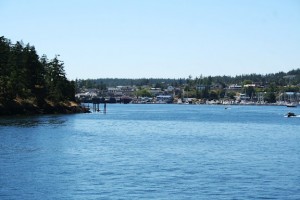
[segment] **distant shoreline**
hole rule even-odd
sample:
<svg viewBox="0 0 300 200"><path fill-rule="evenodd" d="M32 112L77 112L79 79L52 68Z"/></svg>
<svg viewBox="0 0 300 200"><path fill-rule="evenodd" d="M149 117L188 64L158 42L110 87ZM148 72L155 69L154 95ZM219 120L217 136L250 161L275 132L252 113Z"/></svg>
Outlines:
<svg viewBox="0 0 300 200"><path fill-rule="evenodd" d="M57 114L67 114L86 113L90 113L92 109L89 104L93 105L93 103L83 103L87 105L80 105L79 103L72 101L67 101L55 103L50 101L45 101L45 103L39 106L33 103L24 101L15 101L7 103L6 105L0 104L0 117L7 116L27 116L34 115ZM203 105L212 106L223 106L227 108L231 106L280 106L289 107L286 105L273 103L269 103L259 104L252 103L245 104L247 103L229 104L211 104L207 103L201 104L197 104L193 103L187 104L181 103L183 104L171 103L165 104L159 103L128 103L134 105L177 105L181 106L190 105L199 106ZM119 103L107 103L110 104L121 104Z"/></svg>
<svg viewBox="0 0 300 200"><path fill-rule="evenodd" d="M155 102L147 103L131 103L133 102L127 103L113 103L105 102L108 104L113 104L135 105L177 105L181 106L188 105L193 105L197 106L201 105L214 106L251 106L273 106L292 107L296 107L300 104L298 104L295 106L288 106L287 104L273 103L234 103L230 104L214 103L176 103L153 103ZM92 102L82 102L86 108L89 108L90 105L94 105L93 104ZM103 103L98 104L100 105L105 104Z"/></svg>

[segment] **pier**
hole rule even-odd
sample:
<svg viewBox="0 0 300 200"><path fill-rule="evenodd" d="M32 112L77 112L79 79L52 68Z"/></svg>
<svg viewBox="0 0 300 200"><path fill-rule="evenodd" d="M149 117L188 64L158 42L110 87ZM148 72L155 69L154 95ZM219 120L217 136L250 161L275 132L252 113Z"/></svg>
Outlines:
<svg viewBox="0 0 300 200"><path fill-rule="evenodd" d="M106 113L107 105L107 101L106 103L105 99L98 98L94 98L92 99L93 109L92 107L93 111L94 112L98 112L102 111L100 109L100 104L102 103L104 104L103 111L105 113Z"/></svg>

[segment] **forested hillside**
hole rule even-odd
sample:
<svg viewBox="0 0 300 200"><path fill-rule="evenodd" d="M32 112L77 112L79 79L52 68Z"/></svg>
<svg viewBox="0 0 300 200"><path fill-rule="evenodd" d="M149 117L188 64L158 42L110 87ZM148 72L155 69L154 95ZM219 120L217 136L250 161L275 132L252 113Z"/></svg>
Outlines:
<svg viewBox="0 0 300 200"><path fill-rule="evenodd" d="M53 104L68 100L74 100L75 90L74 81L67 80L64 68L64 63L59 60L57 55L49 61L45 54L40 58L36 51L35 47L28 44L25 45L21 42L17 42L13 45L10 40L2 36L0 39L0 105L2 110L11 111L21 102L26 102L37 107L42 107L50 102Z"/></svg>
<svg viewBox="0 0 300 200"><path fill-rule="evenodd" d="M74 83L67 80L64 69L64 63L58 59L58 56L50 60L44 55L40 58L37 54L35 47L28 44L26 46L21 42L16 42L16 44L12 44L9 40L3 37L0 37L0 102L10 101L18 97L21 98L36 98L38 101L46 98L56 101L69 100L74 100Z"/></svg>

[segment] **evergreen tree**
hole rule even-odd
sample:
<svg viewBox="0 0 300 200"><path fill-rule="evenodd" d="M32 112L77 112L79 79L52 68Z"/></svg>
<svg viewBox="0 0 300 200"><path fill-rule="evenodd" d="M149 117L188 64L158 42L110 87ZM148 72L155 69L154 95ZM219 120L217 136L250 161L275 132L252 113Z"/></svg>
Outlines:
<svg viewBox="0 0 300 200"><path fill-rule="evenodd" d="M17 42L13 44L7 39L3 37L0 37L0 104L3 103L11 102L16 98L35 100L41 106L45 101L45 97L55 101L74 100L75 94L75 81L68 81L64 69L64 63L59 60L57 56L49 62L46 56L44 54L40 59L34 47L28 44L24 46L23 42Z"/></svg>
<svg viewBox="0 0 300 200"><path fill-rule="evenodd" d="M55 101L63 101L66 96L63 92L69 87L66 85L67 81L63 65L64 65L64 63L58 59L58 55L57 54L46 66L46 84L48 91L48 98Z"/></svg>
<svg viewBox="0 0 300 200"><path fill-rule="evenodd" d="M3 37L0 37L0 102L2 101L6 101L8 96L8 88L7 84L9 80L9 71L10 71L8 63L9 58L10 54L10 45L11 45L10 41Z"/></svg>

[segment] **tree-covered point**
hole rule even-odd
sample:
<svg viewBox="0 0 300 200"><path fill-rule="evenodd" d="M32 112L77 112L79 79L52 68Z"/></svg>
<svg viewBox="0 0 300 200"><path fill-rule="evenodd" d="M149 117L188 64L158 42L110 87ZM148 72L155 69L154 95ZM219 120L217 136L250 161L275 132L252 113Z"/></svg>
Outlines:
<svg viewBox="0 0 300 200"><path fill-rule="evenodd" d="M24 45L23 42L17 42L13 45L10 40L2 36L0 39L0 103L4 104L12 101L17 98L24 99L31 99L38 104L42 104L47 99L56 102L67 100L74 100L75 92L75 86L74 81L67 80L64 68L64 63L58 59L58 55L52 59L48 60L45 54L40 58L35 49L35 47L28 44Z"/></svg>

